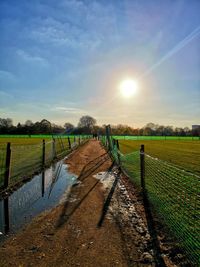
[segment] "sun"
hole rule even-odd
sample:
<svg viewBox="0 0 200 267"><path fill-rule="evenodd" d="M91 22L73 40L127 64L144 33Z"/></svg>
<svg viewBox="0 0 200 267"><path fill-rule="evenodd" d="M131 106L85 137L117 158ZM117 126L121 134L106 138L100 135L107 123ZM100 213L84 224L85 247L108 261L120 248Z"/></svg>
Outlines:
<svg viewBox="0 0 200 267"><path fill-rule="evenodd" d="M127 79L125 80L120 83L120 91L123 96L127 98L128 98L132 96L136 93L138 89L138 85L137 81L131 79Z"/></svg>

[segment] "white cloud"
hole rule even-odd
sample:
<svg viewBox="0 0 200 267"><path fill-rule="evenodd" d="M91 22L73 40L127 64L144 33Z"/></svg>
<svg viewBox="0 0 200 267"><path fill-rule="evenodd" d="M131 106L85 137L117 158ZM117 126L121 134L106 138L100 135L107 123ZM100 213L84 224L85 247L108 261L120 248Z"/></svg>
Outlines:
<svg viewBox="0 0 200 267"><path fill-rule="evenodd" d="M54 111L59 111L68 113L77 114L81 114L85 113L85 111L81 109L77 108L67 107L59 106L52 109Z"/></svg>
<svg viewBox="0 0 200 267"><path fill-rule="evenodd" d="M25 61L33 63L38 63L44 65L42 66L47 66L48 64L47 60L39 56L34 56L28 53L23 50L20 49L16 51L16 54Z"/></svg>
<svg viewBox="0 0 200 267"><path fill-rule="evenodd" d="M59 14L59 20L58 16L51 14L45 19L39 17L34 19L33 27L31 29L27 29L27 35L29 35L29 38L37 42L50 45L60 46L64 46L69 48L80 49L80 48L85 49L92 51L98 49L101 45L105 45L105 42L112 41L114 40L116 46L116 41L119 37L118 30L116 26L116 18L114 15L114 8L109 4L105 5L96 2L86 3L82 1L69 0L65 1L61 1L58 3L59 11L57 11Z"/></svg>

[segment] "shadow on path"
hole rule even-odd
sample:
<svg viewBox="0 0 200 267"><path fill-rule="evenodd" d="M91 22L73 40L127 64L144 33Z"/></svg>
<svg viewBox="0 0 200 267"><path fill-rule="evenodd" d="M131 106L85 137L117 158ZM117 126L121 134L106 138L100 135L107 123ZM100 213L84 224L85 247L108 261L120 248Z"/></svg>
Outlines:
<svg viewBox="0 0 200 267"><path fill-rule="evenodd" d="M115 179L113 183L112 187L105 202L104 201L104 205L103 207L101 216L99 221L97 225L97 227L101 227L105 218L107 212L112 198L114 192L120 176L119 173L115 176Z"/></svg>
<svg viewBox="0 0 200 267"><path fill-rule="evenodd" d="M143 200L145 212L146 217L147 221L147 224L148 230L150 234L152 240L152 244L155 255L156 266L159 267L166 267L166 265L161 255L162 252L161 251L159 242L158 237L158 235L156 229L155 224L152 213L149 201L147 194L147 192L144 192L143 195Z"/></svg>
<svg viewBox="0 0 200 267"><path fill-rule="evenodd" d="M81 199L73 208L71 211L67 212L67 210L69 206L69 202L67 201L64 206L61 214L56 225L56 229L60 227L69 220L69 219L82 203L87 197L90 193L96 186L99 182L101 180L97 180L84 196ZM105 153L91 161L83 167L83 168L80 175L79 174L78 180L82 181L88 177L89 176L105 162L109 159L109 157L107 153ZM107 171L110 171L111 167L112 169L113 164L111 164ZM91 165L93 166L90 167L90 164ZM88 167L89 166L89 169L87 169Z"/></svg>
<svg viewBox="0 0 200 267"><path fill-rule="evenodd" d="M105 153L103 154L91 161L86 164L81 171L81 172L77 179L81 181L82 181L86 178L91 174L98 168L106 161L110 158L109 157L108 153Z"/></svg>

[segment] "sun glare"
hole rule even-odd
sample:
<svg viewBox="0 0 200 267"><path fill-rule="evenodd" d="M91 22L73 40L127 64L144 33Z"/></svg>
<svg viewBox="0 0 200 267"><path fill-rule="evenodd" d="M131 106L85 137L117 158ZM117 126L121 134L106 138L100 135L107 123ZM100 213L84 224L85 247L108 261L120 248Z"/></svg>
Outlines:
<svg viewBox="0 0 200 267"><path fill-rule="evenodd" d="M134 80L128 79L123 81L122 81L120 85L120 91L123 96L127 98L131 97L132 96L136 93L138 89L138 85L136 81Z"/></svg>

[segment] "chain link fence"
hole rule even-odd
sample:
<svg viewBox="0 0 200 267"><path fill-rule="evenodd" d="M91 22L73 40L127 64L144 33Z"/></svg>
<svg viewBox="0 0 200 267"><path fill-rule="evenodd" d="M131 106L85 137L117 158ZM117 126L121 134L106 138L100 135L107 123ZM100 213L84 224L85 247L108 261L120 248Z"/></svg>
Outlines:
<svg viewBox="0 0 200 267"><path fill-rule="evenodd" d="M102 142L110 152L114 160L119 164L121 168L135 184L137 186L142 189L145 194L148 198L151 205L159 216L163 219L168 228L179 243L179 245L185 252L191 264L195 266L200 266L200 177L175 166L170 163L160 160L140 151L134 151L128 154L122 154L118 148L117 141L110 136L102 137ZM143 159L143 164L140 163Z"/></svg>

